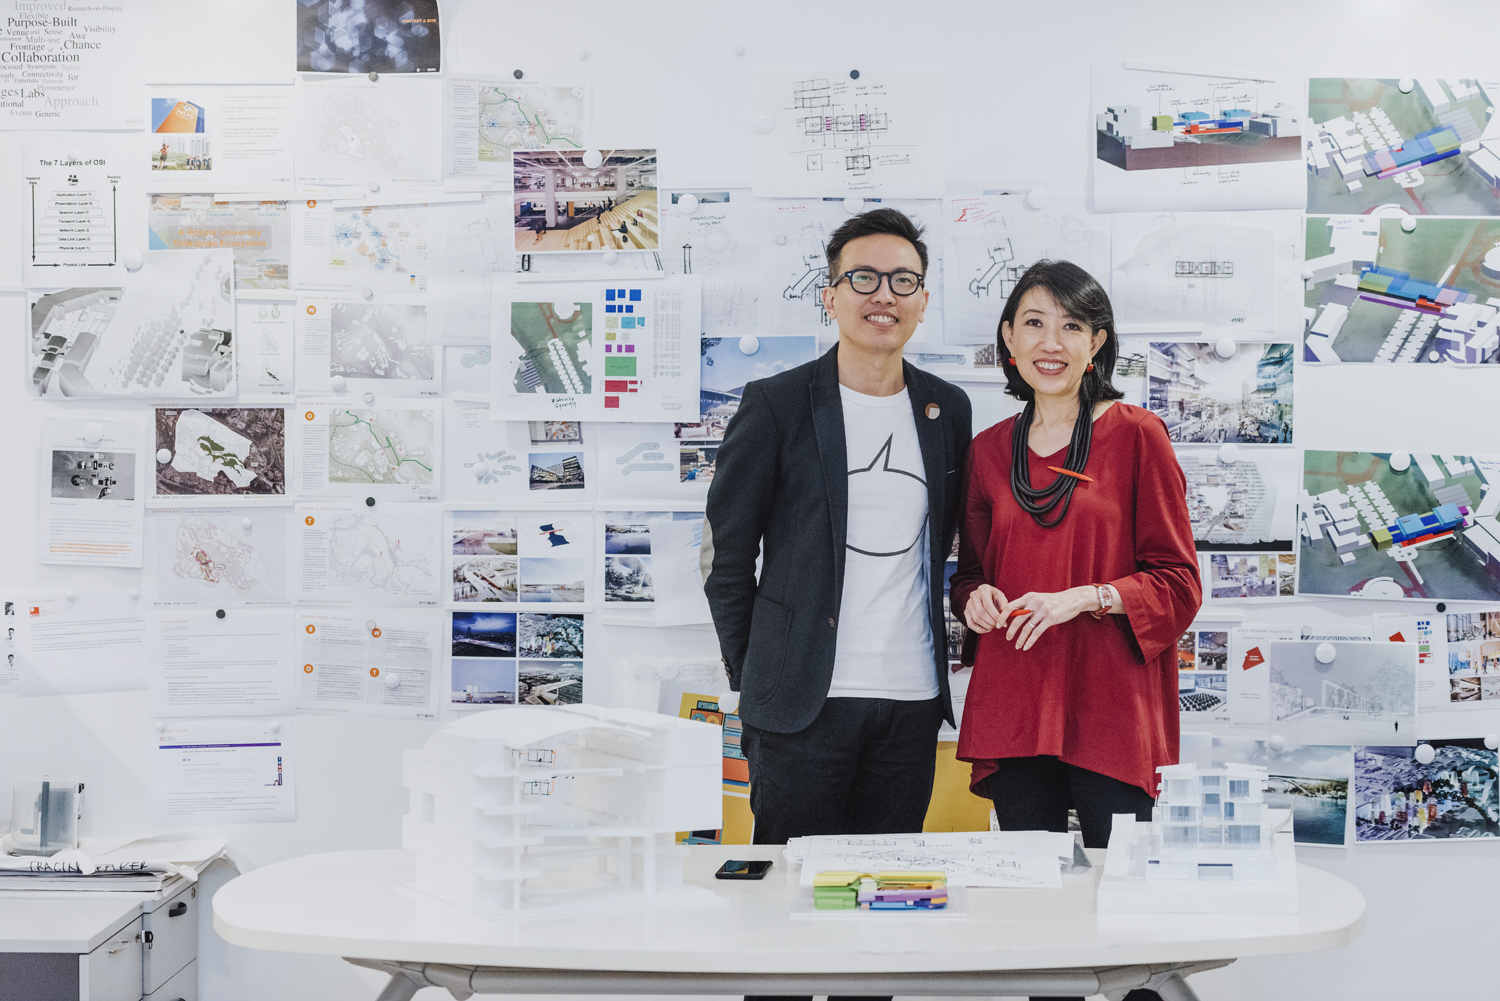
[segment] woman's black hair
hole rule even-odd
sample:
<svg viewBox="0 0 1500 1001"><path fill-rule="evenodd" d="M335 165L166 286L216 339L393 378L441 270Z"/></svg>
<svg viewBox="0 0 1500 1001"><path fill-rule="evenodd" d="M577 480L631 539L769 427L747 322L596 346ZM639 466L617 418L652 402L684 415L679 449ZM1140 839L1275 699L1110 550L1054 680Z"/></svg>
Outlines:
<svg viewBox="0 0 1500 1001"><path fill-rule="evenodd" d="M997 352L1007 379L1007 393L1027 403L1012 429L1011 489L1019 506L1044 528L1059 525L1069 509L1072 492L1081 480L1070 473L1083 474L1091 449L1094 404L1100 401L1121 399L1125 394L1114 387L1111 379L1119 348L1108 294L1092 276L1072 262L1040 260L1025 271L1008 298L997 331ZM1093 356L1093 369L1084 373L1079 389L1079 410L1063 468L1045 488L1032 488L1029 477L1029 434L1035 415L1034 391L1011 362L1012 356L1003 338L1003 323L1013 324L1024 294L1034 288L1046 289L1064 314L1084 324L1091 332L1106 331L1106 340Z"/></svg>
<svg viewBox="0 0 1500 1001"><path fill-rule="evenodd" d="M1011 354L1005 343L1001 325L1014 322L1021 301L1026 292L1037 287L1046 290L1064 314L1081 322L1092 331L1105 330L1107 339L1093 357L1094 371L1084 373L1079 395L1087 395L1094 401L1123 399L1124 394L1112 385L1112 376L1118 355L1118 342L1111 303L1103 287L1086 271L1072 262L1043 259L1031 265L1021 276L1007 300L997 328L997 355L1007 380L1006 393L1027 403L1033 399L1033 391L1022 377L1019 369L1010 365Z"/></svg>

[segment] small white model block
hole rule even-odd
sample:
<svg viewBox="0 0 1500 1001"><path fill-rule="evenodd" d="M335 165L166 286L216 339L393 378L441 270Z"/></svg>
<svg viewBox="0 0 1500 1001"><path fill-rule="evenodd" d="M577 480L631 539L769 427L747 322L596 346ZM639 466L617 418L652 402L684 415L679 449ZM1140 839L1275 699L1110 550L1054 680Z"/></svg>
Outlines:
<svg viewBox="0 0 1500 1001"><path fill-rule="evenodd" d="M1266 769L1233 763L1221 768L1199 768L1195 763L1158 767L1162 783L1151 823L1138 823L1132 814L1115 816L1098 900L1099 912L1258 913L1296 913L1295 853L1290 826L1291 811L1268 809L1263 798Z"/></svg>
<svg viewBox="0 0 1500 1001"><path fill-rule="evenodd" d="M719 902L710 892L681 885L681 862L686 849L675 844L676 831L719 828L722 821L722 730L710 724L634 710L570 705L505 707L472 715L438 729L422 749L404 752L403 783L411 792L410 812L403 818L402 845L417 855L415 889L466 909L488 915L661 906L679 907Z"/></svg>

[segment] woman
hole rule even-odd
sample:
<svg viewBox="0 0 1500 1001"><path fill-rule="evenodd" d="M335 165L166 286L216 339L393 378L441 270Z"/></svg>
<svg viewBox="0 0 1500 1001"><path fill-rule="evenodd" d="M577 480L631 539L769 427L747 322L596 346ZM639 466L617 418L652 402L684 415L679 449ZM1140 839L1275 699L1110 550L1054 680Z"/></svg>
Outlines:
<svg viewBox="0 0 1500 1001"><path fill-rule="evenodd" d="M1000 829L1066 831L1068 807L1076 807L1087 847L1106 847L1113 813L1130 813L1148 821L1157 785L1155 768L1178 760L1177 641L1200 609L1201 586L1185 495L1185 480L1161 419L1146 410L1125 404L1110 382L1118 349L1109 297L1092 277L1070 262L1040 261L1027 270L1008 299L1000 322L998 348L1009 394L1027 402L1024 412L976 436L969 455L957 571L952 582L952 602L974 634L964 652L973 666L957 756L972 763L971 789L994 800Z"/></svg>

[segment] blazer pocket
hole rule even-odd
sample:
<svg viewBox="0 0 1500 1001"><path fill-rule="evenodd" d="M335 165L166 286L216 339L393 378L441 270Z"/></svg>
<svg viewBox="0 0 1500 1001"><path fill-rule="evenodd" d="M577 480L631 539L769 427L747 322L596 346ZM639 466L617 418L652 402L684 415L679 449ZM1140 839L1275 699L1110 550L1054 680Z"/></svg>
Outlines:
<svg viewBox="0 0 1500 1001"><path fill-rule="evenodd" d="M754 601L748 646L743 669L740 688L743 698L754 703L764 703L770 700L778 687L785 660L792 618L790 609L757 595Z"/></svg>

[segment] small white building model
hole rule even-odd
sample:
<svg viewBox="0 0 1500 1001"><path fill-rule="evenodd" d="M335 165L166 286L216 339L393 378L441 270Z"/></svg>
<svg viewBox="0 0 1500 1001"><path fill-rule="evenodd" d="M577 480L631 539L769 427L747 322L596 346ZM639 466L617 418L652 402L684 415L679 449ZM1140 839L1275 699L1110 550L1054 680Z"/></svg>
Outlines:
<svg viewBox="0 0 1500 1001"><path fill-rule="evenodd" d="M1099 912L1152 913L1296 913L1296 864L1289 810L1269 809L1262 796L1268 773L1263 767L1235 764L1212 768L1186 763L1159 767L1160 788L1151 823L1140 823L1130 814L1115 815L1098 895Z"/></svg>
<svg viewBox="0 0 1500 1001"><path fill-rule="evenodd" d="M416 890L469 910L489 915L626 907L681 906L719 902L711 892L681 884L684 847L674 844L677 831L719 828L722 815L722 731L715 725L640 711L573 704L562 706L511 706L474 714L438 729L422 749L404 752L403 783L410 791L410 812L403 818L402 845L416 854Z"/></svg>

